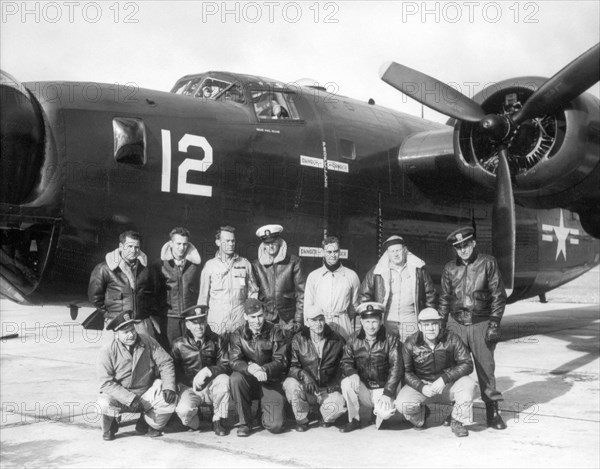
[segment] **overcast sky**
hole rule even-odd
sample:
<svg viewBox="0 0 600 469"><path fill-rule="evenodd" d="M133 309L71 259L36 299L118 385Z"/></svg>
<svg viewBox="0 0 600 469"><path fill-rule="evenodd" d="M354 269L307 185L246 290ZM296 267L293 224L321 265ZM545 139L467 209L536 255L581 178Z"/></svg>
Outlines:
<svg viewBox="0 0 600 469"><path fill-rule="evenodd" d="M379 80L380 65L392 60L421 71L459 88L468 95L481 90L485 84L516 76L536 75L548 77L599 41L599 1L536 1L380 2L375 1L295 2L282 1L232 2L167 1L107 2L68 1L44 2L1 1L0 67L21 81L64 80L135 84L141 87L168 91L178 78L186 74L214 70L222 70L261 75L289 83L308 76L336 93L364 100L374 98L378 104L418 115L421 107ZM445 119L426 109L425 117L440 121ZM591 91L598 96L598 84Z"/></svg>

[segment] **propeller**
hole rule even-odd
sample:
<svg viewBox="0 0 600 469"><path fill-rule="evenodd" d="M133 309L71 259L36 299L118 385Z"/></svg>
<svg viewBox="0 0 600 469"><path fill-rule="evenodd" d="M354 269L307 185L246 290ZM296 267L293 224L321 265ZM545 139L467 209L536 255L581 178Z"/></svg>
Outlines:
<svg viewBox="0 0 600 469"><path fill-rule="evenodd" d="M570 101L585 91L599 80L600 44L596 44L562 69L549 79L527 99L522 108L510 115L486 114L479 104L448 85L434 78L405 66L392 62L384 64L379 71L381 79L403 93L430 108L460 121L478 123L480 128L497 150L498 164L496 175L496 187L492 218L492 251L498 262L507 289L514 289L515 253L515 219L514 200L509 162L510 155L509 151L510 143L520 124L534 117L540 117L564 108Z"/></svg>

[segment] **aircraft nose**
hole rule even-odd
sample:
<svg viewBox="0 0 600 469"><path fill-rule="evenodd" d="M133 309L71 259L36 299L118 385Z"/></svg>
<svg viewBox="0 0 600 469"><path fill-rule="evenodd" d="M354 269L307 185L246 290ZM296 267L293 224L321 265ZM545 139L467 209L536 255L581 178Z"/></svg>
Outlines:
<svg viewBox="0 0 600 469"><path fill-rule="evenodd" d="M43 122L38 106L25 87L6 72L0 70L0 203L18 204L24 202L39 180L41 167L43 162L44 129Z"/></svg>

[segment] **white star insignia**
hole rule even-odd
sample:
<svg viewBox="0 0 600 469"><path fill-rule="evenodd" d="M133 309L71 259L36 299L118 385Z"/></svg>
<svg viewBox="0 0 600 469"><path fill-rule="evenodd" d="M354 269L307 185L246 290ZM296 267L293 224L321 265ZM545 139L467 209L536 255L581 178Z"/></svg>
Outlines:
<svg viewBox="0 0 600 469"><path fill-rule="evenodd" d="M580 240L573 238L569 239L569 235L579 235L579 230L577 229L569 228L564 225L564 218L563 211L561 208L559 226L542 224L542 230L545 232L553 232L556 237L557 243L557 248L555 260L562 254L565 261L567 260L567 256L566 243L568 238L571 244L578 244ZM542 234L542 240L545 241L553 242L553 238L552 234Z"/></svg>

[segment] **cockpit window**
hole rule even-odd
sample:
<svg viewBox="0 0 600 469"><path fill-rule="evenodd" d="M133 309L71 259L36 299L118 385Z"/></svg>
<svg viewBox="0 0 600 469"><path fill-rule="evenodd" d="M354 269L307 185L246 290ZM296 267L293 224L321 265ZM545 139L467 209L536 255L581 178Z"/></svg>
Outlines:
<svg viewBox="0 0 600 469"><path fill-rule="evenodd" d="M181 83L175 91L175 93L199 98L210 99L214 99L226 89L231 86L231 83L217 79L208 77L204 78L200 77L198 78L194 78Z"/></svg>
<svg viewBox="0 0 600 469"><path fill-rule="evenodd" d="M224 89L219 95L216 99L220 101L238 103L244 103L244 96L242 91L239 85L235 84Z"/></svg>
<svg viewBox="0 0 600 469"><path fill-rule="evenodd" d="M261 120L299 120L299 116L294 103L294 95L278 91L266 90L253 90L251 93L252 100L257 117Z"/></svg>

